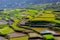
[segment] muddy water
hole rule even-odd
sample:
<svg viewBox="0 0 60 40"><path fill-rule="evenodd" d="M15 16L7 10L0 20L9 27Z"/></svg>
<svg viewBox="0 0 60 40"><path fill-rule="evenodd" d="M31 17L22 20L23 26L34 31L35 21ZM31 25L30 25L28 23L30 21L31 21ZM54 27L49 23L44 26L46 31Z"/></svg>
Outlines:
<svg viewBox="0 0 60 40"><path fill-rule="evenodd" d="M5 37L0 37L0 40L9 40L4 38Z"/></svg>
<svg viewBox="0 0 60 40"><path fill-rule="evenodd" d="M31 28L39 32L46 30L50 30L47 28ZM60 36L58 37L55 36L55 38L54 36L55 40L60 40ZM60 34L60 32L56 31L53 32L57 32L55 33ZM51 31L53 31L52 29Z"/></svg>
<svg viewBox="0 0 60 40"><path fill-rule="evenodd" d="M60 40L60 37L55 37L55 40Z"/></svg>

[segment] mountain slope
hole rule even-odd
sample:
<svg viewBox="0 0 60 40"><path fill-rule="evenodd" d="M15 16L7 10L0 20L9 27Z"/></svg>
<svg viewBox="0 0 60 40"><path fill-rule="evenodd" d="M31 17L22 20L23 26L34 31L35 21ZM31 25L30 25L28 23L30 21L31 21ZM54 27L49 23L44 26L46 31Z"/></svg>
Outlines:
<svg viewBox="0 0 60 40"><path fill-rule="evenodd" d="M21 7L25 7L31 5L44 4L49 3L53 3L60 2L60 0L0 0L0 8L14 8Z"/></svg>

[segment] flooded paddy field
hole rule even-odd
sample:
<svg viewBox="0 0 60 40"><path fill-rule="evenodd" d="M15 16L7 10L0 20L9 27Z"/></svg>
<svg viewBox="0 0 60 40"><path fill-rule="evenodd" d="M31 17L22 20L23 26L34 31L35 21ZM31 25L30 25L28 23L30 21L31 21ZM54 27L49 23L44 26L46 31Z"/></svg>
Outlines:
<svg viewBox="0 0 60 40"><path fill-rule="evenodd" d="M43 31L48 30L55 32L58 34L60 34L60 32L51 30L47 28L31 28L39 32ZM42 37L37 34L35 33L30 33L30 37L37 37L35 36L40 37ZM56 40L60 40L60 36L54 36L54 39Z"/></svg>

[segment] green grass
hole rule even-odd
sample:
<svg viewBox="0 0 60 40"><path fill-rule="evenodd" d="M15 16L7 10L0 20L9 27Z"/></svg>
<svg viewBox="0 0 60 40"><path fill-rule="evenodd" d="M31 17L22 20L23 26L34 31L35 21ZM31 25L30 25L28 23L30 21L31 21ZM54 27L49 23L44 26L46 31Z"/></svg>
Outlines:
<svg viewBox="0 0 60 40"><path fill-rule="evenodd" d="M7 26L2 29L0 29L0 33L3 34L8 34L14 32L13 29L12 29L8 26Z"/></svg>

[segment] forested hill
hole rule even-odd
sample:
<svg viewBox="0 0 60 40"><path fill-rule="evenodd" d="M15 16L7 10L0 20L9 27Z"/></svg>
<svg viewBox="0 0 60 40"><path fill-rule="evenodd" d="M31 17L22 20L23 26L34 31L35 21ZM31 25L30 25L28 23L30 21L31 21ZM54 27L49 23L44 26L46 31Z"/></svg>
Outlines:
<svg viewBox="0 0 60 40"><path fill-rule="evenodd" d="M15 8L20 7L18 8L22 7L26 7L30 5L34 5L41 4L53 3L60 2L60 0L0 0L0 8Z"/></svg>

